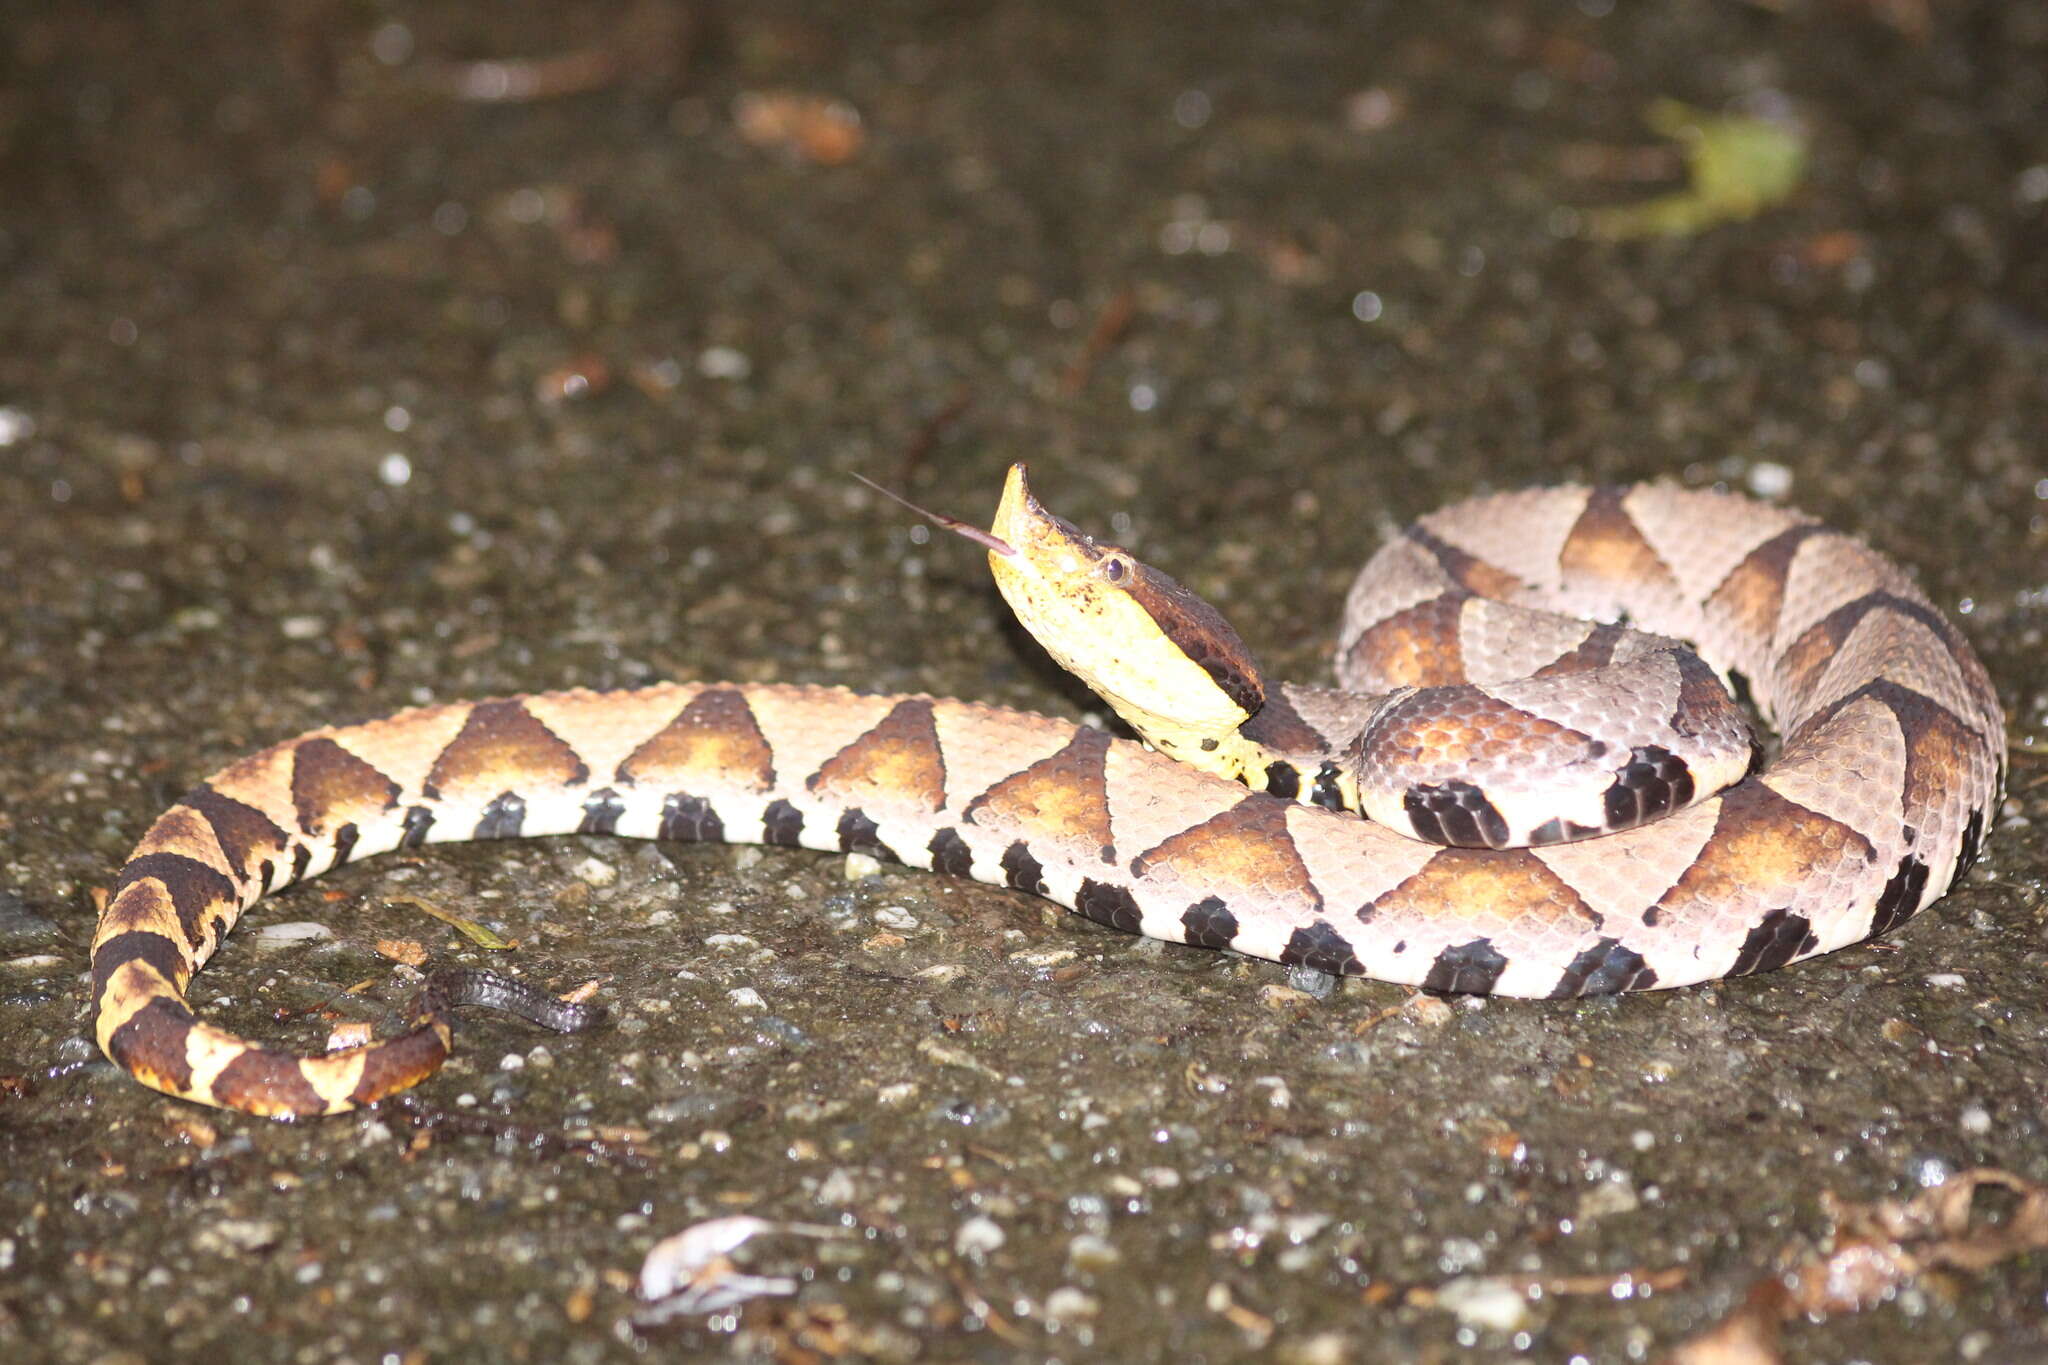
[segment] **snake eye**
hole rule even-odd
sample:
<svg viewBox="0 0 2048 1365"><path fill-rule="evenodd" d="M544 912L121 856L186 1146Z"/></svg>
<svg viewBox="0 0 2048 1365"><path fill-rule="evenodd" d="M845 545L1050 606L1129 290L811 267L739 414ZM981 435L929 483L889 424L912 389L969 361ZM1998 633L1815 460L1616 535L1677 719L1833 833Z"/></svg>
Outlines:
<svg viewBox="0 0 2048 1365"><path fill-rule="evenodd" d="M1113 557L1103 561L1102 572L1106 579L1112 583L1121 582L1126 575L1127 568L1125 560Z"/></svg>

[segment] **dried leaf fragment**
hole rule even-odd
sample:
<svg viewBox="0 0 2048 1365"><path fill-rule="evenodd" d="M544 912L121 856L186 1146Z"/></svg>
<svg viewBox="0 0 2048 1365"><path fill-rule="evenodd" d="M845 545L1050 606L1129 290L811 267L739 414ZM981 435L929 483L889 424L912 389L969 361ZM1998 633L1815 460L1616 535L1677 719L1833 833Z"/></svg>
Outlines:
<svg viewBox="0 0 2048 1365"><path fill-rule="evenodd" d="M742 94L733 101L734 122L742 138L755 147L782 152L819 165L842 165L860 152L866 139L859 112L844 101L825 96L785 91Z"/></svg>
<svg viewBox="0 0 2048 1365"><path fill-rule="evenodd" d="M843 1236L839 1229L823 1225L777 1222L750 1215L730 1215L699 1222L654 1244L643 1261L638 1280L638 1293L649 1305L633 1316L636 1327L656 1326L679 1316L717 1312L759 1297L794 1294L799 1284L790 1277L753 1275L739 1271L730 1254L760 1233L780 1233L818 1238Z"/></svg>
<svg viewBox="0 0 2048 1365"><path fill-rule="evenodd" d="M413 967L418 967L425 963L428 957L426 949L417 940L403 939L377 939L374 945L375 951L388 959Z"/></svg>
<svg viewBox="0 0 2048 1365"><path fill-rule="evenodd" d="M1995 1168L1977 1168L1960 1173L1910 1199L1855 1205L1828 1196L1823 1199L1834 1227L1830 1250L1810 1255L1786 1273L1757 1281L1737 1308L1715 1326L1677 1346L1666 1365L1780 1365L1779 1333L1782 1323L1800 1315L1815 1318L1861 1310L1884 1302L1905 1284L1929 1269L1981 1270L2023 1252L2048 1249L2048 1187ZM1976 1218L1977 1195L1986 1189L2007 1191L2013 1202L2000 1219Z"/></svg>

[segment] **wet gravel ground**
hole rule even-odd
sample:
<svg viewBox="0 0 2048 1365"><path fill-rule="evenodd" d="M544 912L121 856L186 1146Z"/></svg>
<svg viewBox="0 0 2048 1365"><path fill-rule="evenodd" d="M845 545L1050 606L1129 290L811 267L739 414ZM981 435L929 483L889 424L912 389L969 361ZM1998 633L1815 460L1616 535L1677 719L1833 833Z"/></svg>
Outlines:
<svg viewBox="0 0 2048 1365"><path fill-rule="evenodd" d="M1348 574L1391 525L1470 492L1564 478L1667 478L1782 494L1910 562L1986 655L2022 747L2047 739L2048 4L1055 5L357 6L287 5L9 7L0 34L0 1000L0 1348L7 1361L775 1359L1387 1361L1652 1358L1724 1313L1756 1277L1827 1231L1821 1199L1902 1196L1975 1164L2044 1179L2043 761L2019 753L2003 825L1967 886L1889 940L1762 979L1591 1004L1443 1001L1120 936L1011 893L808 854L577 839L377 860L261 906L194 987L202 1010L255 1035L316 1048L339 1022L390 1024L410 986L376 942L413 939L443 964L491 957L393 897L422 898L498 927L520 972L559 989L598 979L617 1023L571 1039L477 1016L454 1062L405 1106L289 1127L168 1102L94 1060L83 1009L94 896L153 814L215 764L297 730L435 698L682 677L832 681L1078 713L1087 705L1007 626L970 550L928 538L846 476L859 470L963 516L985 516L1006 462L1024 457L1054 507L1131 545L1225 607L1280 673L1314 678ZM1653 243L1592 241L1583 209L1673 189L1679 164L1640 120L1658 96L1791 120L1811 142L1802 188L1752 221ZM2048 1255L1915 1282L1884 1307L1790 1330L1793 1361L2047 1361ZM800 1293L635 1334L631 1278L659 1236L734 1212L841 1227L840 1239L763 1238L740 1258ZM1493 1277L1577 1278L1578 1291L1502 1298Z"/></svg>

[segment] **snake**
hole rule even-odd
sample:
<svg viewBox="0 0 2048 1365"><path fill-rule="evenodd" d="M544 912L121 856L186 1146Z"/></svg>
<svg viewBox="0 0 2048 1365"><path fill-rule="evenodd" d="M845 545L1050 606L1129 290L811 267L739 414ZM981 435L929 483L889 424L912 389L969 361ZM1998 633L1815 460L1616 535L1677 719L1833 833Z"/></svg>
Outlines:
<svg viewBox="0 0 2048 1365"><path fill-rule="evenodd" d="M252 1041L197 1017L185 989L248 907L267 894L377 853L435 842L576 834L785 846L870 855L1044 897L1118 931L1433 991L1558 999L1679 986L1763 972L1887 933L1947 892L1975 861L2004 789L2006 737L1996 690L1964 637L1895 562L1789 507L1673 484L1550 487L1478 497L1425 516L1374 554L1346 599L1333 688L1273 681L1216 608L1167 575L1045 510L1014 465L989 531L937 518L985 544L997 587L1025 627L1139 734L1135 741L1080 722L965 701L778 683L676 682L616 691L556 691L438 705L306 733L229 764L156 818L119 872L92 940L91 987L96 1039L111 1061L143 1084L184 1099L282 1119L342 1112L418 1084L450 1054L455 1004L507 1004L557 1028L539 988L472 972L408 1006L400 1032L315 1055ZM1731 690L1777 730L1776 754L1764 760Z"/></svg>

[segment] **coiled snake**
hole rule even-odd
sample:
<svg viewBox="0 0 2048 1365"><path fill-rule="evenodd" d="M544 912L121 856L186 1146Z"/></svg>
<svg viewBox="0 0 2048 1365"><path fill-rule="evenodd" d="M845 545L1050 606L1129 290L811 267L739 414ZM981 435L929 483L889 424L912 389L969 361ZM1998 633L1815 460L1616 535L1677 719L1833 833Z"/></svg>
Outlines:
<svg viewBox="0 0 2048 1365"><path fill-rule="evenodd" d="M258 897L351 860L425 842L585 833L855 850L1036 893L1122 931L1439 990L1556 997L1687 984L1774 968L1887 932L1946 892L1974 861L2003 787L2004 727L1994 690L1965 640L1892 562L1797 513L1724 494L1654 486L1545 489L1473 500L1427 517L1375 556L1351 594L1338 652L1339 683L1386 699L1270 683L1219 615L1172 580L1043 511L1016 467L986 542L998 583L1025 625L1151 741L1151 749L1071 722L959 701L780 685L685 683L616 692L567 691L432 707L303 735L231 764L156 820L121 870L94 939L91 982L99 1045L137 1079L171 1095L277 1117L339 1112L410 1086L437 1069L450 1047L448 998L427 992L401 1035L313 1057L251 1043L195 1018L183 989ZM1693 639L1713 665L1740 675L1783 737L1777 759L1759 772L1705 663L1610 625L1526 615L1531 607Z"/></svg>

